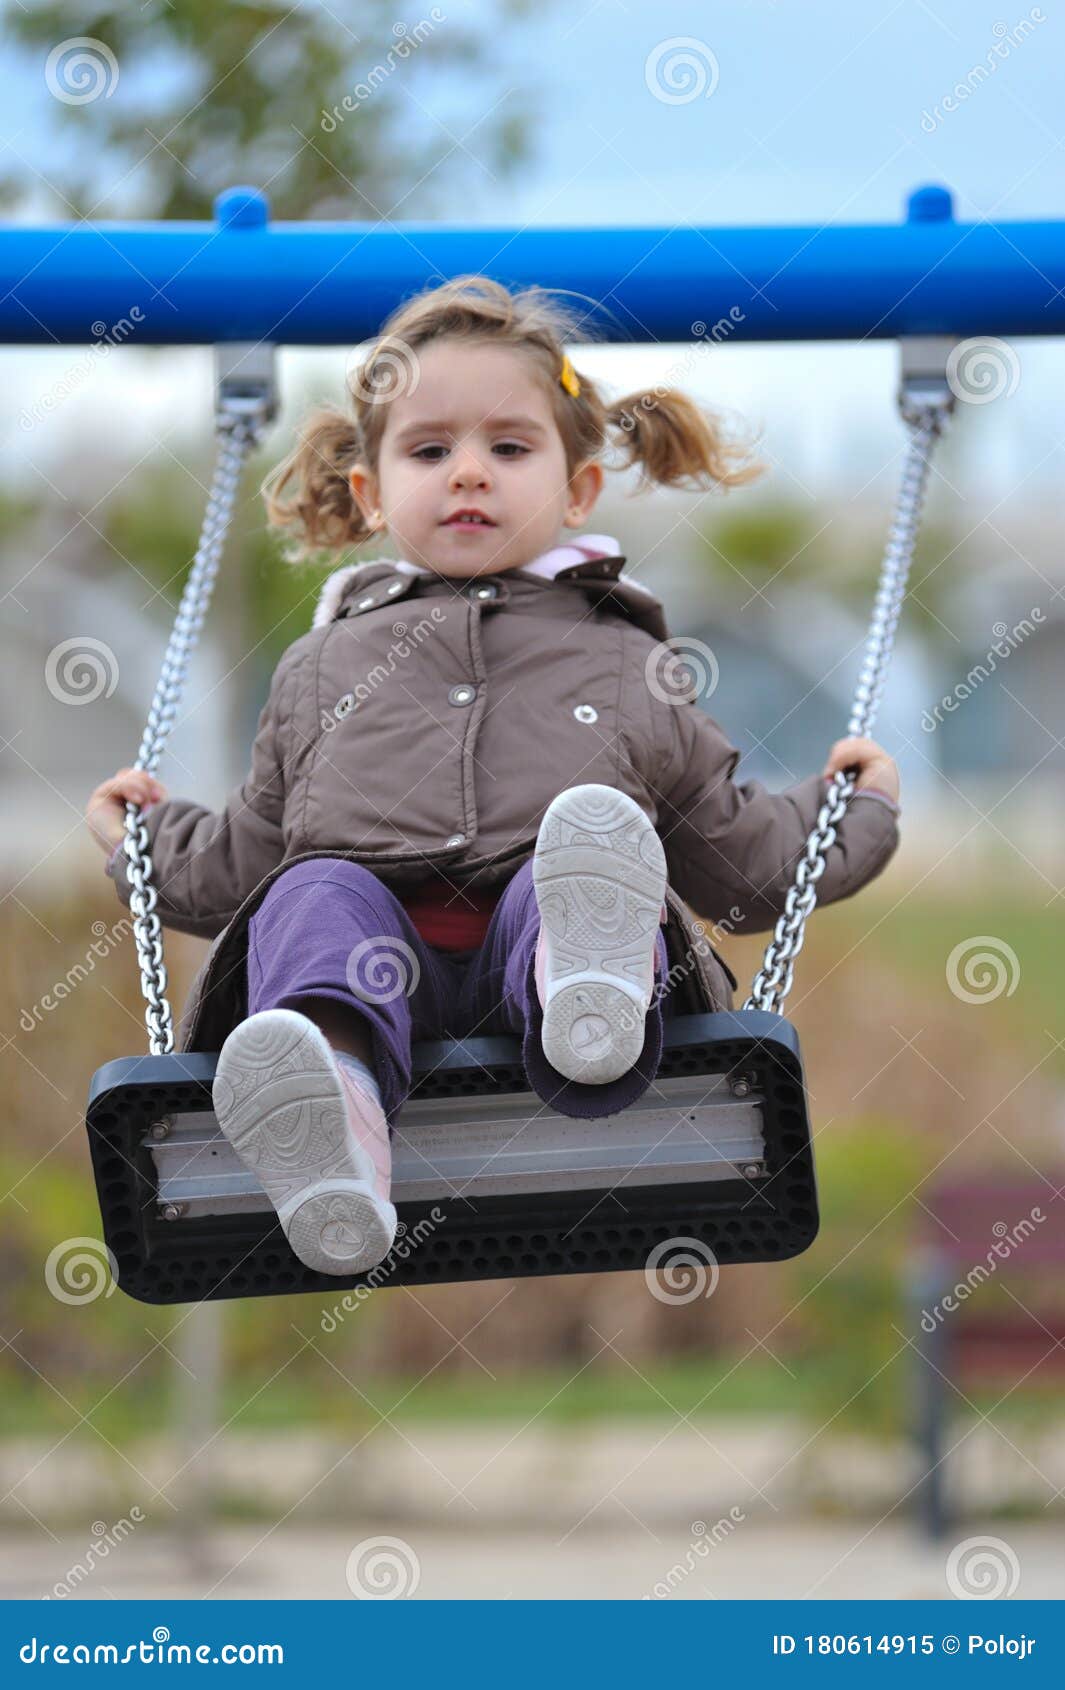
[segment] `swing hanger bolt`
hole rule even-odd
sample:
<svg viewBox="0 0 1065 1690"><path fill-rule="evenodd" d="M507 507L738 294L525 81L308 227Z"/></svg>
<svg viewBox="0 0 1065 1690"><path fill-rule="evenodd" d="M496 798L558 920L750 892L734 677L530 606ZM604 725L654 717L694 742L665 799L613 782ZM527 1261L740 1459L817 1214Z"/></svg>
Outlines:
<svg viewBox="0 0 1065 1690"><path fill-rule="evenodd" d="M162 1119L152 1123L150 1130L150 1135L153 1140L160 1141L165 1139L169 1136L170 1130L170 1122L166 1119Z"/></svg>
<svg viewBox="0 0 1065 1690"><path fill-rule="evenodd" d="M906 422L918 425L930 411L944 420L954 410L956 395L950 383L950 354L959 341L955 335L935 336L904 336L899 339L900 361L900 378L897 400L901 415Z"/></svg>
<svg viewBox="0 0 1065 1690"><path fill-rule="evenodd" d="M160 1217L163 1221L172 1222L178 1220L184 1212L185 1205L178 1203L164 1203L160 1209Z"/></svg>
<svg viewBox="0 0 1065 1690"><path fill-rule="evenodd" d="M228 426L244 417L257 418L265 422L273 421L277 413L278 401L275 348L271 342L220 342L215 349L216 408L219 426Z"/></svg>

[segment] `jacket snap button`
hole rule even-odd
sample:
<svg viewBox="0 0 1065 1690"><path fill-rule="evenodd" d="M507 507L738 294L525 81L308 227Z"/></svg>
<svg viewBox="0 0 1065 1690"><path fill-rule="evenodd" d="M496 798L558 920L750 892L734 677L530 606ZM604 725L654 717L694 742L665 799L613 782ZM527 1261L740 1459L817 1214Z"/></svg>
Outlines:
<svg viewBox="0 0 1065 1690"><path fill-rule="evenodd" d="M588 704L582 704L574 708L573 715L580 721L586 723L594 723L598 718L598 712L594 707Z"/></svg>
<svg viewBox="0 0 1065 1690"><path fill-rule="evenodd" d="M358 602L358 609L366 609L371 607L374 605L375 601L373 597L366 597Z"/></svg>
<svg viewBox="0 0 1065 1690"><path fill-rule="evenodd" d="M403 583L398 581L397 581L390 584L387 589L387 594L392 595L403 590Z"/></svg>
<svg viewBox="0 0 1065 1690"><path fill-rule="evenodd" d="M470 703L475 695L475 689L467 684L460 684L451 689L448 696L451 703L455 705L465 705Z"/></svg>
<svg viewBox="0 0 1065 1690"><path fill-rule="evenodd" d="M355 707L355 698L353 693L349 692L339 698L334 707L334 714L339 717L343 717Z"/></svg>
<svg viewBox="0 0 1065 1690"><path fill-rule="evenodd" d="M471 599L488 600L493 599L497 596L498 588L494 583L484 583L470 589L468 595Z"/></svg>
<svg viewBox="0 0 1065 1690"><path fill-rule="evenodd" d="M449 838L445 844L449 847L457 846L464 843L466 836L462 832Z"/></svg>

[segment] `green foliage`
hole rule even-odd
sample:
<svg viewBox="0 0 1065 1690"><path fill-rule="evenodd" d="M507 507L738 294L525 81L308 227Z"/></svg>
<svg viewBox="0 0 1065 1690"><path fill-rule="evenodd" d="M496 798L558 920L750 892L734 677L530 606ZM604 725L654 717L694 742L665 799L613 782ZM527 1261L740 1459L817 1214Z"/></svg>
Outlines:
<svg viewBox="0 0 1065 1690"><path fill-rule="evenodd" d="M0 531L9 542L21 535L29 527L39 508L39 501L36 496L11 488L0 487Z"/></svg>
<svg viewBox="0 0 1065 1690"><path fill-rule="evenodd" d="M743 508L731 507L703 531L706 566L740 603L748 601L750 590L778 580L791 587L808 581L819 592L829 591L859 619L868 619L882 561L887 532L887 510L883 534L872 530L856 541L848 529L844 542L839 526L812 517L807 506L792 501L766 500ZM925 517L915 552L903 613L903 627L931 643L956 649L956 639L949 631L949 601L956 588L958 571L969 567L969 555L957 526Z"/></svg>
<svg viewBox="0 0 1065 1690"><path fill-rule="evenodd" d="M903 1430L913 1357L900 1334L906 1330L905 1275L908 1252L919 1218L916 1191L928 1165L928 1148L915 1128L892 1116L869 1116L842 1131L819 1133L815 1143L822 1225L816 1244L793 1264L797 1324L803 1333L802 1394L820 1424L888 1435Z"/></svg>
<svg viewBox="0 0 1065 1690"><path fill-rule="evenodd" d="M248 653L248 661L234 664L227 686L257 696L285 648L309 628L317 594L328 563L319 568L295 568L282 561L279 539L266 527L265 512L256 488L273 460L262 454L250 464L244 483L244 495L229 536L207 630L219 636L228 652ZM134 569L144 580L143 601L148 604L153 586L165 602L164 621L175 612L194 558L204 504L202 485L211 474L209 464L198 455L187 467L178 465L170 453L147 462L111 496L96 521L117 566Z"/></svg>
<svg viewBox="0 0 1065 1690"><path fill-rule="evenodd" d="M958 650L957 636L949 631L950 600L957 596L958 573L970 569L970 554L962 540L963 530L957 525L924 517L916 546L902 613L902 626L931 645L942 647L953 655ZM851 567L845 568L832 588L857 616L867 617L883 557L883 543L873 536L858 548Z"/></svg>
<svg viewBox="0 0 1065 1690"><path fill-rule="evenodd" d="M942 999L949 993L946 964L955 947L976 935L989 933L1010 946L1017 955L1018 969L1012 994L1005 989L985 1002L961 1006L971 1018L980 1018L997 1041L1007 1039L1024 1071L1036 1061L1045 1073L1065 1077L1065 1048L1048 1048L1046 1029L1058 1024L1061 1001L1061 924L1049 918L1053 896L1024 898L1011 889L1010 876L1016 874L1016 854L1003 842L1004 857L995 879L993 914L989 916L988 901L977 889L971 897L927 898L899 907L876 930L877 953L885 965L902 972L917 992ZM859 900L843 900L818 912L817 920L833 952L843 955L862 943L869 928L868 908Z"/></svg>
<svg viewBox="0 0 1065 1690"><path fill-rule="evenodd" d="M37 1152L0 1151L0 1191L5 1192L3 1234L3 1331L13 1340L3 1357L0 1396L0 1432L72 1430L82 1414L102 1426L145 1424L144 1405L158 1418L170 1375L166 1351L153 1345L153 1337L165 1338L173 1319L172 1311L136 1304L116 1287L108 1272L102 1243L78 1245L77 1240L101 1240L101 1224L87 1156L80 1166L56 1153L43 1160ZM128 1382L112 1395L112 1390L125 1375Z"/></svg>
<svg viewBox="0 0 1065 1690"><path fill-rule="evenodd" d="M794 503L762 501L743 510L729 509L704 534L709 563L716 573L731 581L738 592L746 583L759 584L783 571L792 579L795 571L801 575L817 571L820 560L818 556L802 555L813 535L814 526L805 508Z"/></svg>
<svg viewBox="0 0 1065 1690"><path fill-rule="evenodd" d="M196 475L178 465L168 454L140 465L135 476L122 480L107 501L96 524L114 555L113 562L134 569L145 580L144 600L149 598L148 586L154 587L175 609L194 557L202 516L203 495Z"/></svg>
<svg viewBox="0 0 1065 1690"><path fill-rule="evenodd" d="M49 110L59 138L72 142L55 211L62 217L133 215L166 219L209 218L215 194L234 183L258 183L268 189L274 218L362 219L439 214L453 178L477 167L456 142L469 126L461 114L436 117L433 96L459 70L467 83L492 70L488 50L496 27L523 17L526 7L501 0L472 27L448 15L439 25L425 15L404 28L389 0L362 0L349 24L350 8L294 7L270 0L219 5L216 0L175 0L148 8L103 0L77 16L77 34L102 42L119 67L108 94L79 105L52 100ZM483 89L487 115L477 127L476 156L481 168L507 175L527 152L535 90L528 82L495 111L492 86ZM48 53L72 33L69 8L54 0L7 9L8 42L23 47L27 72L39 79ZM17 166L0 178L0 192L10 205L27 184ZM101 182L100 156L107 158L108 193Z"/></svg>

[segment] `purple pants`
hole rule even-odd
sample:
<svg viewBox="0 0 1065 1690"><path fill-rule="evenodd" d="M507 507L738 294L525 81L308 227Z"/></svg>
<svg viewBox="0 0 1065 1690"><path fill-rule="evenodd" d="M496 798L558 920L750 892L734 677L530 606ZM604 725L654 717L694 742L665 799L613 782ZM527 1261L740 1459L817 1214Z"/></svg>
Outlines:
<svg viewBox="0 0 1065 1690"><path fill-rule="evenodd" d="M661 927L656 940L658 979L647 1015L645 1043L634 1068L607 1085L588 1085L565 1078L546 1060L541 1043L542 1013L535 983L534 964L540 921L530 858L506 885L481 945L472 951L445 952L424 942L393 892L367 867L340 859L319 859L297 864L278 876L249 922L247 976L249 1015L277 1006L301 1010L301 999L323 996L341 1001L364 1017L371 1030L375 1069L390 1127L410 1092L412 1041L512 1033L519 1036L527 1081L542 1101L568 1117L593 1118L620 1111L642 1096L656 1074L663 1048L663 1005L668 1012L668 957Z"/></svg>

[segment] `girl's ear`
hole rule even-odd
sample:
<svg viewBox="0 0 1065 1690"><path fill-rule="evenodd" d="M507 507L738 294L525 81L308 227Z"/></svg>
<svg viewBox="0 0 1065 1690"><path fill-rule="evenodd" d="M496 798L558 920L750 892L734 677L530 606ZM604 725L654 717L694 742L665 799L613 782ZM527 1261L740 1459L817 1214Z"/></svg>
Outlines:
<svg viewBox="0 0 1065 1690"><path fill-rule="evenodd" d="M375 479L366 466L357 462L349 472L349 484L352 495L368 527L374 528L381 525L381 512L378 506L378 492Z"/></svg>
<svg viewBox="0 0 1065 1690"><path fill-rule="evenodd" d="M601 492L604 480L604 474L601 464L595 460L589 460L572 475L569 484L569 501L563 526L580 527L585 523Z"/></svg>

